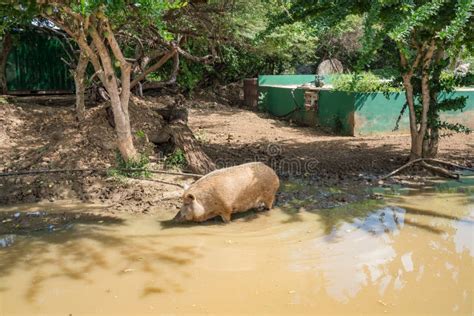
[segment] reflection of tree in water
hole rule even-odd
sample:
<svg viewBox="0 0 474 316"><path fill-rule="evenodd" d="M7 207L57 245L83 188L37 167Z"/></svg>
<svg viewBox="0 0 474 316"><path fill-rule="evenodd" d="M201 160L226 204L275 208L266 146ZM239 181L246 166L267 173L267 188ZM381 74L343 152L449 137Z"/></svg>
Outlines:
<svg viewBox="0 0 474 316"><path fill-rule="evenodd" d="M318 215L320 221L324 227L325 234L329 234L341 224L358 222L370 216L372 213L377 212L385 205L382 201L369 199L369 200L360 201L343 205L338 207L323 209L317 209L311 208L312 200L299 200L280 207L283 212L290 217L282 223L290 223L302 221L301 212L307 211ZM404 212L413 215L446 219L456 221L465 221L458 216L435 211L422 209L416 207L403 207ZM381 225L385 226L385 233L394 230L400 223L400 219L396 212L386 210L391 217L384 214L380 214L378 218ZM440 234L444 231L436 227L410 218L405 218L402 224L415 227L433 233ZM371 231L370 227L357 227ZM379 225L371 219L372 225ZM397 209L392 207L390 209Z"/></svg>
<svg viewBox="0 0 474 316"><path fill-rule="evenodd" d="M323 273L326 282L325 287L329 295L341 302L347 302L356 296L373 296L372 290L377 289L381 298L387 290L391 293L398 292L408 299L415 292L420 283L425 287L443 280L446 287L457 293L460 299L465 289L459 282L461 275L468 273L472 266L472 255L469 257L469 251L459 250L457 235L464 234L460 229L468 227L474 228L474 222L467 216L464 208L453 206L456 210L437 211L415 206L408 207L385 207L374 210L369 208L358 208L354 213L348 207L314 213L320 214L327 235L313 244L315 253L323 253L318 267ZM399 291L408 286L408 291ZM337 214L328 214L333 210Z"/></svg>
<svg viewBox="0 0 474 316"><path fill-rule="evenodd" d="M167 245L165 241L161 242L157 235L124 235L117 233L118 225L124 225L122 220L107 221L107 217L96 216L95 221L89 221L85 224L71 228L66 231L36 233L24 236L19 236L11 247L0 249L0 277L5 277L19 270L32 274L31 281L25 295L28 301L33 302L39 293L47 286L47 282L54 279L61 279L65 278L71 281L79 281L92 284L95 280L90 278L89 273L99 270L116 270L119 277L134 270L145 273L149 273L153 279L163 279L164 274L160 267L166 264L178 267L191 263L197 254L192 247L176 246ZM167 275L167 282L161 286L154 284L144 284L142 296L161 293L173 285L169 279L170 275ZM115 265L116 259L111 262L110 255L114 258L118 258L119 266ZM131 265L135 269L126 269ZM175 273L179 273L179 269L176 269ZM9 290L7 286L2 290Z"/></svg>

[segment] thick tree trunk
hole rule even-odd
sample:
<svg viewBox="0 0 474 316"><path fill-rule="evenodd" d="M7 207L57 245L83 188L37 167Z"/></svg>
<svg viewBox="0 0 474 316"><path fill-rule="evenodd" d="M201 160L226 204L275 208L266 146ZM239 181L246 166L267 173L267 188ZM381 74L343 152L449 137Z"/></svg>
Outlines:
<svg viewBox="0 0 474 316"><path fill-rule="evenodd" d="M186 108L179 108L175 105L162 109L158 110L159 113L168 124L163 132L169 136L176 147L183 150L188 166L193 173L205 174L216 169L214 162L207 155L202 149L192 132L187 125L188 114ZM167 137L161 137L166 141Z"/></svg>
<svg viewBox="0 0 474 316"><path fill-rule="evenodd" d="M415 110L414 101L413 86L411 80L412 74L408 74L403 77L403 81L405 89L406 99L408 104L409 110L409 117L411 140L410 161L418 159L422 157L422 143L423 142L419 141Z"/></svg>
<svg viewBox="0 0 474 316"><path fill-rule="evenodd" d="M427 129L426 137L424 138L423 145L423 157L426 158L433 158L437 156L438 151L439 137L439 133L438 128L434 127L432 127Z"/></svg>
<svg viewBox="0 0 474 316"><path fill-rule="evenodd" d="M192 172L200 174L205 174L210 172L216 169L214 162L204 153L201 147L191 131L187 125L181 122L174 122L167 126L167 131L171 136L176 147L182 149L185 155L187 163Z"/></svg>
<svg viewBox="0 0 474 316"><path fill-rule="evenodd" d="M437 156L438 151L439 137L439 132L438 123L440 119L439 114L438 103L438 99L439 87L437 90L437 86L435 83L435 87L430 87L430 107L428 113L428 123L426 137L424 138L423 151L423 157L433 158ZM443 58L445 52L443 47L439 47L433 54L433 60L435 65L438 65ZM436 83L440 81L441 69L436 69L431 72L431 81Z"/></svg>
<svg viewBox="0 0 474 316"><path fill-rule="evenodd" d="M9 33L5 33L4 38L2 44L2 48L0 56L0 93L3 94L7 94L8 90L7 86L6 73L6 66L9 53L12 47L12 41L11 34Z"/></svg>
<svg viewBox="0 0 474 316"><path fill-rule="evenodd" d="M406 98L409 109L409 113L411 141L410 161L423 158L423 144L428 125L428 114L431 102L429 84L429 69L435 48L435 43L433 39L428 47L424 45L417 48L417 55L412 65L409 65L406 57L402 51L400 50L401 66L406 69L406 73L403 76L403 83L405 90ZM411 79L421 60L422 60L422 78L421 82L422 102L422 110L419 125L417 121L414 102L415 100L413 85Z"/></svg>
<svg viewBox="0 0 474 316"><path fill-rule="evenodd" d="M435 43L433 39L430 45L425 54L423 58L421 84L422 104L422 108L420 122L420 126L417 137L417 145L421 146L421 153L420 157L425 158L424 155L430 152L429 148L427 148L427 151L423 150L426 142L431 143L430 136L431 136L428 132L429 129L428 124L428 115L430 112L430 106L432 102L431 97L431 92L429 84L429 70L433 56L435 47Z"/></svg>
<svg viewBox="0 0 474 316"><path fill-rule="evenodd" d="M76 100L75 104L76 114L77 120L80 121L84 120L85 116L85 75L88 62L88 58L83 51L81 52L79 58L78 63L74 72L74 77L76 93Z"/></svg>

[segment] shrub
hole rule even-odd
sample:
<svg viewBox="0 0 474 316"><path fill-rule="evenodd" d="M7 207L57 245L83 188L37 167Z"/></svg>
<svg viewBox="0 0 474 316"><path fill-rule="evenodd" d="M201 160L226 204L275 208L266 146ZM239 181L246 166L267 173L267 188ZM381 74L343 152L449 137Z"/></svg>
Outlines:
<svg viewBox="0 0 474 316"><path fill-rule="evenodd" d="M117 177L130 177L134 178L141 177L145 177L147 178L151 176L151 173L147 170L149 162L147 155L143 154L139 155L138 159L134 160L125 161L119 152L117 150L116 155L116 168L111 168L108 172L109 175ZM138 171L132 171L136 169Z"/></svg>
<svg viewBox="0 0 474 316"><path fill-rule="evenodd" d="M165 165L168 167L180 168L184 168L187 164L187 161L184 153L180 148L176 148L174 152L165 158Z"/></svg>
<svg viewBox="0 0 474 316"><path fill-rule="evenodd" d="M385 80L378 76L370 72L363 72L365 73L353 74L342 74L334 77L332 84L334 89L335 90L351 92L397 92L401 91L401 88L397 86L394 86L391 80Z"/></svg>

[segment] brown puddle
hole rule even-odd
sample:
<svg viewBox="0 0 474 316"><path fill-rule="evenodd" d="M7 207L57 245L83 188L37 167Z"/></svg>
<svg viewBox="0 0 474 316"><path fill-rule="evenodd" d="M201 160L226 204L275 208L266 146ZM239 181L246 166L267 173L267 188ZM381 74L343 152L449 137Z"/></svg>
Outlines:
<svg viewBox="0 0 474 316"><path fill-rule="evenodd" d="M474 205L467 194L427 194L397 197L386 202L392 206L378 206L373 210L354 212L358 217L351 217L350 208L308 212L290 212L277 209L238 219L228 225L212 224L186 227L163 227L159 221L165 218L129 217L117 222L97 221L78 223L69 229L12 236L8 247L0 248L0 315L80 315L207 314L222 315L245 314L259 315L374 314L418 315L423 314L472 314L474 294Z"/></svg>

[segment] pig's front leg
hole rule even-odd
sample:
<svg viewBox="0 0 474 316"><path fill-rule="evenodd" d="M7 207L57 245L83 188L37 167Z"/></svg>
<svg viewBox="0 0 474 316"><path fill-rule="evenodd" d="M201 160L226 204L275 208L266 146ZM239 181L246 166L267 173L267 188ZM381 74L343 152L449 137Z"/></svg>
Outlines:
<svg viewBox="0 0 474 316"><path fill-rule="evenodd" d="M227 214L222 214L220 215L224 223L229 223L231 220L231 214L229 213L225 213Z"/></svg>
<svg viewBox="0 0 474 316"><path fill-rule="evenodd" d="M231 215L232 211L233 210L229 209L224 211L220 214L220 216L222 219L224 223L229 223L231 220Z"/></svg>

